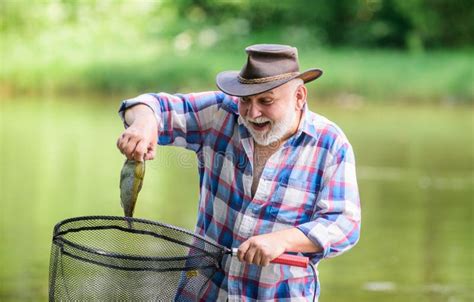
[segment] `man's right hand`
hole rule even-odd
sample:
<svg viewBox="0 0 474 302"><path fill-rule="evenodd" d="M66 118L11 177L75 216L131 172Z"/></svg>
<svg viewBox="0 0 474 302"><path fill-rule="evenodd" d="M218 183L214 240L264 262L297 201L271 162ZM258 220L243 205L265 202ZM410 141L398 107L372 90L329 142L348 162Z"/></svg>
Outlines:
<svg viewBox="0 0 474 302"><path fill-rule="evenodd" d="M132 159L138 161L149 160L154 159L155 155L158 136L158 123L153 111L148 106L139 104L130 108L125 111L125 121L129 126L119 137L117 141L117 147L128 159Z"/></svg>

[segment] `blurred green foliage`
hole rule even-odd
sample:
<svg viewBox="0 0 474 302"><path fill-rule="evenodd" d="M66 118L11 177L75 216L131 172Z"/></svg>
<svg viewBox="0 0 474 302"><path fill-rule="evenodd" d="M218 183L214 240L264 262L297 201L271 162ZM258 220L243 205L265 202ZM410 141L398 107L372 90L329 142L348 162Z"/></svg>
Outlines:
<svg viewBox="0 0 474 302"><path fill-rule="evenodd" d="M126 0L0 0L1 67L0 74L0 94L31 93L100 93L133 94L144 91L167 90L171 92L198 89L214 89L214 77L217 72L229 69L239 69L245 58L244 47L254 43L277 43L290 44L298 47L303 68L320 67L327 72L314 89L322 96L349 95L362 96L367 99L400 98L434 101L470 102L474 99L473 80L474 1L411 0L315 1L186 0L166 1Z"/></svg>
<svg viewBox="0 0 474 302"><path fill-rule="evenodd" d="M214 24L222 24L230 19L239 18L246 24L246 31L250 34L263 31L279 31L282 35L286 35L288 26L294 31L301 31L314 42L318 42L331 46L385 47L410 49L422 47L430 48L467 46L472 45L474 37L474 1L456 0L452 1L440 0L345 0L333 1L319 0L307 1L303 0L281 1L262 0L258 1L243 0L237 1L203 0L179 0L172 3L178 11L179 17L183 18L194 17L194 23L201 23L205 20Z"/></svg>
<svg viewBox="0 0 474 302"><path fill-rule="evenodd" d="M228 41L234 41L235 36L244 36L267 31L278 32L282 35L288 35L288 30L299 31L315 42L330 46L384 47L397 48L447 48L472 46L474 37L474 2L469 0L356 0L342 0L336 1L316 0L310 1L300 0L284 1L261 0L257 1L243 0L194 0L158 1L132 0L124 1L67 0L45 1L3 0L0 12L2 32L20 31L33 33L52 26L59 26L64 23L69 24L79 23L90 15L102 12L124 16L124 27L129 25L128 17L159 22L166 25L166 33L177 34L193 26L214 25L223 25L230 21L237 22L235 32L227 35ZM135 7L128 13L124 10Z"/></svg>

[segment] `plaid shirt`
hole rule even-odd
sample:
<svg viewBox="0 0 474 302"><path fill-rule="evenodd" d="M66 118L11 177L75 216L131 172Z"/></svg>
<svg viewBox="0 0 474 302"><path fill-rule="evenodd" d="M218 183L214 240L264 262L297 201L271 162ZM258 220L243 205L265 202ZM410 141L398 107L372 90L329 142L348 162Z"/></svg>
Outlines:
<svg viewBox="0 0 474 302"><path fill-rule="evenodd" d="M196 152L199 163L200 189L200 200L198 217L195 232L231 249L237 247L251 236L268 233L297 226L312 242L323 248L321 253L304 254L316 265L322 258L336 256L348 250L358 241L360 228L360 209L353 151L346 137L336 125L324 117L305 109L297 133L290 138L268 159L253 199L251 193L253 169L253 140L238 113L238 98L219 92L204 92L192 94L147 94L123 102L120 111L122 118L124 110L139 103L147 104L154 111L159 122L159 145L181 146ZM241 263L236 257L229 256L224 259L223 270L216 273L203 292L202 301L275 301L300 301L313 300L314 295L319 296L319 281L310 268L306 269L274 264L263 267Z"/></svg>

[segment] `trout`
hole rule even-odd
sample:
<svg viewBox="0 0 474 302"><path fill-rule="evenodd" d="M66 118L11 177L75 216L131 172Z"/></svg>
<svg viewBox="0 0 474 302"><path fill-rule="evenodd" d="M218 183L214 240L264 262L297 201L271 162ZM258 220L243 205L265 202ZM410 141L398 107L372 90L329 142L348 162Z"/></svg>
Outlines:
<svg viewBox="0 0 474 302"><path fill-rule="evenodd" d="M133 214L138 195L142 187L145 171L145 165L144 161L140 161L142 162L127 159L125 162L121 171L120 184L120 190L121 204L123 208L125 217L133 217ZM131 228L131 224L129 221L129 225Z"/></svg>

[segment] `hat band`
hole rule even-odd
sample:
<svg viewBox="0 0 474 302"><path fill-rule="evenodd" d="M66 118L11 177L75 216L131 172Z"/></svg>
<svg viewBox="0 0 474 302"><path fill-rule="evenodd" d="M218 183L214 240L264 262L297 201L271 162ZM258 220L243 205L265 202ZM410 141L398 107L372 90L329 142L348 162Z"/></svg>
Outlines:
<svg viewBox="0 0 474 302"><path fill-rule="evenodd" d="M299 72L292 72L290 73L281 74L274 76L267 77L252 79L248 79L244 78L239 75L238 76L238 81L243 84L256 84L265 83L278 80L290 78L299 74Z"/></svg>

